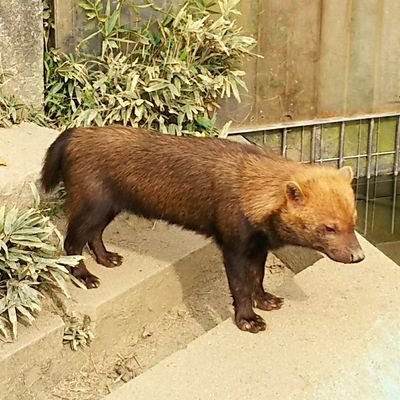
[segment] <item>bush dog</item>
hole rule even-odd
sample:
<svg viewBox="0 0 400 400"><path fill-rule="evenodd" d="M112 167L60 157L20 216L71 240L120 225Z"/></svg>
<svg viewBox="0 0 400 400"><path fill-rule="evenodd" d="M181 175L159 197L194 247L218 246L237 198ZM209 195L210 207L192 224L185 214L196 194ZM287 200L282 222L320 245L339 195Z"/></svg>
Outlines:
<svg viewBox="0 0 400 400"><path fill-rule="evenodd" d="M85 245L89 246L99 264L109 267L120 266L123 257L106 249L102 239L103 230L120 213L126 211L147 218L163 220L212 238L221 249L234 307L236 324L240 329L254 333L264 330L266 326L263 318L254 312L253 307L265 310L280 309L284 300L265 291L263 285L266 258L269 251L287 244L307 247L322 252L333 260L343 263L356 263L363 259L364 255L355 234L356 214L354 193L351 184L354 174L349 166L339 169L318 165L305 165L288 160L250 144L243 144L217 138L175 137L141 129L118 126L93 128L75 128L64 131L48 149L42 172L42 185L47 193L63 181L67 191L66 209L68 218L68 229L64 245L67 255L80 255ZM81 263L71 271L90 288L97 287L100 281Z"/></svg>

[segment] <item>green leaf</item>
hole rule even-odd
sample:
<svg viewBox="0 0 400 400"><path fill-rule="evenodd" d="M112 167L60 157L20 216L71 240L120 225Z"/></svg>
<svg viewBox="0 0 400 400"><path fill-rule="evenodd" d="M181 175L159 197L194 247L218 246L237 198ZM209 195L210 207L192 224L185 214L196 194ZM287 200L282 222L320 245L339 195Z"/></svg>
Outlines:
<svg viewBox="0 0 400 400"><path fill-rule="evenodd" d="M219 108L219 100L232 94L240 102L240 87L245 88L242 71L233 67L240 64L244 56L257 57L251 51L257 42L252 38L241 34L241 29L236 22L238 0L222 0L218 1L200 0L185 2L183 6L168 10L163 20L150 17L147 23L132 27L120 26L118 19L122 8L119 1L112 4L111 0L87 0L78 2L93 25L88 36L78 44L78 48L83 50L74 54L51 50L45 54L45 111L48 118L58 127L102 125L116 122L155 129L174 134L200 134L217 135L219 130L191 121L202 117L213 121ZM98 56L92 53L86 43L95 37L99 40L104 55ZM5 124L10 123L9 119L18 114L10 109ZM135 11L142 7L152 7L155 11L154 5L146 3L142 5L135 5ZM144 105L135 103L138 99L144 101Z"/></svg>
<svg viewBox="0 0 400 400"><path fill-rule="evenodd" d="M98 111L93 109L88 109L81 113L77 120L77 125L79 126L83 124L85 126L90 126L91 122L95 119L98 113Z"/></svg>
<svg viewBox="0 0 400 400"><path fill-rule="evenodd" d="M88 10L86 11L93 10L93 6L84 1L78 3L80 8L84 9L82 10Z"/></svg>
<svg viewBox="0 0 400 400"><path fill-rule="evenodd" d="M4 205L0 207L0 238L1 236L2 231L3 233L4 226L5 210L5 205Z"/></svg>
<svg viewBox="0 0 400 400"><path fill-rule="evenodd" d="M136 88L139 78L139 75L134 75L131 80L130 84L129 89L130 92L134 92ZM143 102L144 100L142 99L138 99L141 100ZM140 105L139 103L138 105Z"/></svg>
<svg viewBox="0 0 400 400"><path fill-rule="evenodd" d="M8 321L4 317L0 317L0 332L5 338L7 341L9 338L9 325Z"/></svg>
<svg viewBox="0 0 400 400"><path fill-rule="evenodd" d="M59 82L55 84L50 91L49 94L52 95L56 94L64 85L64 83L63 82Z"/></svg>
<svg viewBox="0 0 400 400"><path fill-rule="evenodd" d="M110 18L108 18L105 24L105 29L106 35L110 35L114 29L117 21L120 15L120 13L119 9L116 9L112 14Z"/></svg>
<svg viewBox="0 0 400 400"><path fill-rule="evenodd" d="M38 208L40 204L40 196L35 184L34 183L30 183L30 185L32 193L34 200L33 208Z"/></svg>
<svg viewBox="0 0 400 400"><path fill-rule="evenodd" d="M15 222L17 217L18 210L15 206L6 214L5 219L3 229L5 235L9 235L13 231Z"/></svg>
<svg viewBox="0 0 400 400"><path fill-rule="evenodd" d="M225 138L228 136L230 125L231 127L232 121L228 121L222 128L218 136L221 138Z"/></svg>
<svg viewBox="0 0 400 400"><path fill-rule="evenodd" d="M6 243L2 240L0 238L0 250L4 250L3 251L5 255L5 258L8 259L9 255L8 251L8 247Z"/></svg>
<svg viewBox="0 0 400 400"><path fill-rule="evenodd" d="M59 272L54 270L50 270L49 272L53 277L64 294L67 298L70 298L70 296L66 283L64 276Z"/></svg>
<svg viewBox="0 0 400 400"><path fill-rule="evenodd" d="M9 320L11 324L12 328L13 339L17 337L17 317L16 310L15 306L11 306L7 311Z"/></svg>
<svg viewBox="0 0 400 400"><path fill-rule="evenodd" d="M213 127L213 124L211 120L207 118L203 117L197 117L195 120L197 124L206 129L209 129Z"/></svg>
<svg viewBox="0 0 400 400"><path fill-rule="evenodd" d="M156 83L144 88L145 91L149 93L150 92L151 92L163 89L169 86L169 82L167 81L162 82Z"/></svg>
<svg viewBox="0 0 400 400"><path fill-rule="evenodd" d="M6 298L4 297L0 299L0 315L4 313L6 311L7 307L6 302ZM0 321L2 318L4 317L0 317Z"/></svg>
<svg viewBox="0 0 400 400"><path fill-rule="evenodd" d="M180 10L178 13L174 18L173 26L174 28L178 27L180 23L186 12L186 10L189 4L189 2L186 2L183 7L182 6Z"/></svg>
<svg viewBox="0 0 400 400"><path fill-rule="evenodd" d="M21 305L17 306L16 307L17 311L23 315L29 323L31 323L36 319L32 315L26 308Z"/></svg>

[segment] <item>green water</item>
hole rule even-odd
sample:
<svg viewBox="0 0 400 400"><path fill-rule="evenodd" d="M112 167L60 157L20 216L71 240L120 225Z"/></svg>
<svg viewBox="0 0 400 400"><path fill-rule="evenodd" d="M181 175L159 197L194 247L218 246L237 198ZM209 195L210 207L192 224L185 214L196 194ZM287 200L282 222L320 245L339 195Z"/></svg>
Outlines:
<svg viewBox="0 0 400 400"><path fill-rule="evenodd" d="M368 180L364 179L359 179L354 186L356 191L358 215L358 223L357 229L362 235L398 264L400 265L400 178L391 176L383 176L385 177L372 178Z"/></svg>

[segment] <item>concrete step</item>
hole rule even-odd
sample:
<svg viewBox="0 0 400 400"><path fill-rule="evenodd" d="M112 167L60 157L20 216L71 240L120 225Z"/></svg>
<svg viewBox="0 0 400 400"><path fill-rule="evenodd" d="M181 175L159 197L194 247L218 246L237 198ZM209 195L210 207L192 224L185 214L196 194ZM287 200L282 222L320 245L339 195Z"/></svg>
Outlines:
<svg viewBox="0 0 400 400"><path fill-rule="evenodd" d="M121 216L106 229L104 240L111 251L116 251L124 257L123 263L120 267L109 269L95 263L91 257L87 256L89 270L100 278L100 287L94 290L83 290L73 286L71 290L74 301L72 308L83 314L89 315L95 323L96 340L93 344L93 349L110 349L116 346L122 348L140 334L146 324L161 316L164 312L181 303L187 297L197 280L215 261L211 260L214 252L209 252L207 246L211 246L209 241L200 236L160 222L156 223L133 216ZM118 337L118 345L114 342Z"/></svg>
<svg viewBox="0 0 400 400"><path fill-rule="evenodd" d="M354 265L341 265L324 258L295 276L293 280L283 285L277 293L286 297L286 305L278 312L262 313L268 322L268 331L256 335L240 332L229 319L191 343L185 349L174 354L109 395L105 400L139 400L192 399L211 400L266 398L285 400L299 399L360 400L391 400L400 398L400 267L364 239L360 239L367 256L362 263Z"/></svg>
<svg viewBox="0 0 400 400"><path fill-rule="evenodd" d="M6 166L0 166L0 205L5 203L10 205L25 206L32 203L32 194L29 183L35 182L39 179L43 158L47 149L59 133L56 130L44 128L31 123L23 123L20 125L16 125L10 128L4 128L0 129L0 159L6 163Z"/></svg>
<svg viewBox="0 0 400 400"><path fill-rule="evenodd" d="M129 216L122 216L111 224L105 235L105 242L112 251L118 251L124 258L123 265L111 270L96 264L90 255L86 254L88 268L100 278L101 284L99 288L86 291L71 285L72 300L65 302L64 306L69 312L74 311L91 317L95 339L87 351L75 353L62 346L62 334L64 327L61 319L56 316L51 322L42 323L43 318L37 320L33 328L22 329L16 343L4 343L0 349L0 383L8 384L8 399L30 398L37 389L44 393L59 380L78 369L90 356L94 361L119 352L140 336L147 325L175 306L182 304L201 274L215 264L215 251L209 251L210 243L199 236L162 223L156 223ZM13 374L9 375L7 365L13 365L13 371L19 371L19 382L31 381L29 385L17 385ZM46 361L46 374L32 375L32 369L40 367ZM45 348L51 348L51 352L47 354ZM6 382L14 382L11 386Z"/></svg>
<svg viewBox="0 0 400 400"><path fill-rule="evenodd" d="M0 343L0 384L2 394L21 393L28 389L43 376L43 373L53 361L61 353L63 345L62 341L64 330L64 321L58 316L45 311L40 314L38 319L33 322L32 326L19 326L19 339L13 343ZM1 394L0 398L4 398Z"/></svg>

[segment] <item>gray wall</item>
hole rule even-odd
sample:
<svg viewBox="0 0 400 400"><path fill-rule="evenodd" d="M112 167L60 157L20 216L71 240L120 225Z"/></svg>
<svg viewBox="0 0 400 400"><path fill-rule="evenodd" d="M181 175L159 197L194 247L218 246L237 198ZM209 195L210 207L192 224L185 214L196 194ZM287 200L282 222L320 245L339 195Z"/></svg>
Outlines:
<svg viewBox="0 0 400 400"><path fill-rule="evenodd" d="M43 43L42 0L0 0L0 72L11 73L14 75L2 90L6 95L15 95L20 102L31 105L42 105L43 99Z"/></svg>

